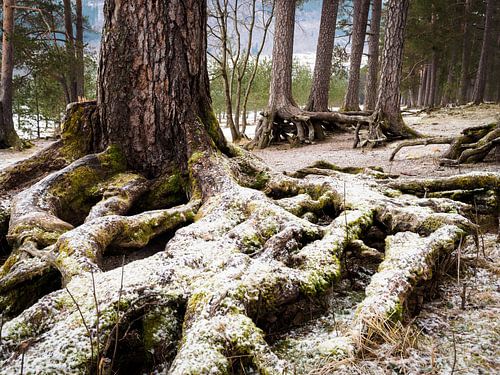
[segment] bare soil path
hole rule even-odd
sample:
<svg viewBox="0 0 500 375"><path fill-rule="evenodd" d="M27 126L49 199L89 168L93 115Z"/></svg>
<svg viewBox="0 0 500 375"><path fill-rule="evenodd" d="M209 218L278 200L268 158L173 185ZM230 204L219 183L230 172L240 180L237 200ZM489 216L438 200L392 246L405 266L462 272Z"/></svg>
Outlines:
<svg viewBox="0 0 500 375"><path fill-rule="evenodd" d="M332 135L326 140L316 144L293 148L286 144L279 145L254 152L277 170L286 171L294 171L312 164L316 160L322 159L342 167L353 166L376 166L381 167L387 172L409 176L446 176L478 170L483 171L500 171L500 161L496 161L490 155L486 163L466 164L456 167L440 167L437 161L448 146L442 145L415 146L402 149L397 155L393 162L389 162L389 156L397 146L398 142L391 143L388 147L370 150L352 149L353 133L340 133ZM464 128L496 122L500 117L500 105L489 105L485 104L477 107L463 107L442 109L426 114L405 116L405 121L421 133L434 136L451 136L458 135Z"/></svg>

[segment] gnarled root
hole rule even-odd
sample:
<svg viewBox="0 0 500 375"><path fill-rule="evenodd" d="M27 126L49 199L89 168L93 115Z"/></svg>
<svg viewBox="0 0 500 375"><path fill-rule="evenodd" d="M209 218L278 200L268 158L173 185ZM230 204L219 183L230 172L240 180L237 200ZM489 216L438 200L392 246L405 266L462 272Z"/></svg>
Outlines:
<svg viewBox="0 0 500 375"><path fill-rule="evenodd" d="M270 112L264 113L258 124L254 140L249 144L248 148L266 148L273 142L277 142L282 138L292 142L305 143L310 143L315 140L324 138L323 126L337 128L341 128L350 125L354 126L359 123L366 124L369 122L369 117L356 113L324 112L314 112L302 110L295 105L291 103ZM288 135L285 124L293 124L291 129L294 134L293 138Z"/></svg>
<svg viewBox="0 0 500 375"><path fill-rule="evenodd" d="M93 100L88 102L74 103L68 106L65 118L62 125L61 139L50 146L27 159L14 164L5 169L0 172L0 196L5 194L12 190L18 190L23 187L38 180L46 174L63 168L72 162L80 158L89 153L92 149L92 136L96 121L96 104Z"/></svg>
<svg viewBox="0 0 500 375"><path fill-rule="evenodd" d="M441 165L454 165L466 163L475 163L483 161L488 154L494 149L500 147L500 123L496 124L491 124L477 127L467 128L463 130L460 136L456 137L433 137L416 140L407 141L400 143L392 153L389 160L393 160L396 155L402 148L411 146L437 144L449 144L450 146L441 159Z"/></svg>
<svg viewBox="0 0 500 375"><path fill-rule="evenodd" d="M282 175L264 167L257 158L240 151L239 156L227 159L211 154L195 155L189 165L193 187L191 201L184 205L123 216L144 193L148 182L134 174L125 174L120 164L109 164L102 174L98 155L88 157L45 179L16 198L13 207L11 239L18 254L61 274L65 289L58 288L9 316L3 327L0 355L1 373L19 373L22 359L26 373L81 373L98 367L109 372L123 368L177 374L230 373L238 367L263 373L283 374L294 370L291 364L276 354L266 333L290 326L304 301L320 300L331 287L341 280L346 269L345 253L366 254L377 262L384 258L377 273L373 276L354 320L342 337L331 337L328 346L313 348L314 355L323 356L339 351L348 356L374 339L373 325L402 318L406 300L416 286L427 279L440 256L453 250L461 237L474 230L474 226L459 213L471 208L448 199L433 199L402 195L365 174L347 174L321 162L297 174L298 178ZM97 178L79 187L103 199L70 225L60 206L74 204L74 199L59 193L57 186L75 171L91 165ZM101 259L111 247L140 248L162 232L176 230L175 235L168 241L164 250L108 271L103 270ZM389 236L384 254L369 245L367 235L375 227L384 229ZM0 286L4 285L16 263L1 276ZM32 210L34 226L26 226ZM50 225L36 221L42 217L49 218ZM2 299L9 291L0 289Z"/></svg>

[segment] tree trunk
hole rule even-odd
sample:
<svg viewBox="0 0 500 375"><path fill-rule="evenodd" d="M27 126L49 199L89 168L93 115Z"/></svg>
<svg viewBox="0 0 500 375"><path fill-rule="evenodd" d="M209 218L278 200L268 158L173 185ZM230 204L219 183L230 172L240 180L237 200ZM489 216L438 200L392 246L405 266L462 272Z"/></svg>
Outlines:
<svg viewBox="0 0 500 375"><path fill-rule="evenodd" d="M75 47L76 53L76 90L77 98L81 98L85 97L84 76L85 65L84 62L84 38L83 21L83 17L82 0L76 0L76 43Z"/></svg>
<svg viewBox="0 0 500 375"><path fill-rule="evenodd" d="M336 24L339 2L338 0L323 0L320 27L317 47L313 81L311 91L306 109L309 111L328 111L328 102L333 50L335 37Z"/></svg>
<svg viewBox="0 0 500 375"><path fill-rule="evenodd" d="M429 89L429 94L428 105L431 109L432 108L436 105L436 98L437 86L438 78L437 80L438 68L438 59L437 52L433 51L432 55L431 66L431 73Z"/></svg>
<svg viewBox="0 0 500 375"><path fill-rule="evenodd" d="M188 160L194 152L210 147L210 136L218 147L225 149L225 141L211 108L208 75L206 65L206 33L204 29L206 22L205 1L188 0L189 10L184 8L179 1L150 3L145 0L133 3L110 0L106 2L104 36L101 48L99 68L98 99L102 132L96 142L100 150L114 144L121 147L131 167L153 177L177 169L186 172ZM199 128L206 130L200 133Z"/></svg>
<svg viewBox="0 0 500 375"><path fill-rule="evenodd" d="M420 81L418 94L417 107L421 107L425 106L425 97L427 78L428 72L428 68L426 64L422 67L420 78Z"/></svg>
<svg viewBox="0 0 500 375"><path fill-rule="evenodd" d="M495 1L493 0L487 0L487 5L485 17L485 22L481 52L480 60L476 77L473 95L473 101L475 105L483 103L486 84L486 75L488 68L488 63L492 48L491 40L493 35L493 20Z"/></svg>
<svg viewBox="0 0 500 375"><path fill-rule="evenodd" d="M469 78L469 70L471 54L471 39L470 26L471 6L472 0L465 0L464 9L464 15L462 27L463 39L462 46L461 69L461 73L458 97L459 104L463 104L467 103L468 98Z"/></svg>
<svg viewBox="0 0 500 375"><path fill-rule="evenodd" d="M377 91L379 56L380 23L381 19L382 0L373 0L372 8L372 12L370 24L369 40L368 61L367 79L365 93L365 99L364 110L374 110L375 108L377 96Z"/></svg>
<svg viewBox="0 0 500 375"><path fill-rule="evenodd" d="M430 101L432 82L432 73L433 75L432 68L432 64L427 64L427 74L425 86L424 106L426 107L430 107Z"/></svg>
<svg viewBox="0 0 500 375"><path fill-rule="evenodd" d="M370 5L370 0L360 0L354 2L352 37L352 42L350 56L349 78L347 90L343 106L343 111L360 111L359 102L360 67L363 53L367 24Z"/></svg>
<svg viewBox="0 0 500 375"><path fill-rule="evenodd" d="M1 79L0 94L0 148L14 147L21 148L21 142L14 128L12 107L13 105L13 87L14 53L13 34L14 36L14 12L15 0L3 0L3 30L2 53Z"/></svg>
<svg viewBox="0 0 500 375"><path fill-rule="evenodd" d="M402 61L403 53L405 30L409 5L409 0L390 0L387 5L387 22L381 70L381 79L378 91L378 96L376 108L373 116L373 121L370 125L369 133L372 140L388 139L396 137L410 138L420 136L417 132L405 125L401 114L400 105L401 99L400 88L403 59Z"/></svg>
<svg viewBox="0 0 500 375"><path fill-rule="evenodd" d="M71 0L63 0L64 10L64 18L66 41L66 50L68 58L68 76L69 82L70 102L78 102L77 87L77 69L75 55L75 40L73 30L73 24L72 9Z"/></svg>
<svg viewBox="0 0 500 375"><path fill-rule="evenodd" d="M443 97L441 103L441 105L445 106L455 101L455 99L453 96L455 90L453 90L454 85L455 71L457 51L453 48L450 58L448 66L448 71L446 84L444 88Z"/></svg>

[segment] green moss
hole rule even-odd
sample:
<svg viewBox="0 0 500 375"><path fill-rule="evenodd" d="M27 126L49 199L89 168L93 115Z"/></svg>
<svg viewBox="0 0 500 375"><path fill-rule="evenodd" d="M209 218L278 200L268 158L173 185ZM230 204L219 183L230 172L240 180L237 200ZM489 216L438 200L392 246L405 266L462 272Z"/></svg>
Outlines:
<svg viewBox="0 0 500 375"><path fill-rule="evenodd" d="M66 120L62 125L62 129L61 138L64 144L63 148L61 150L62 155L69 161L75 160L86 154L88 150L89 139L89 135L82 131L85 119L85 110L83 105L75 105L72 109Z"/></svg>
<svg viewBox="0 0 500 375"><path fill-rule="evenodd" d="M120 147L116 145L110 145L106 150L106 151L98 155L98 158L102 166L108 169L110 169L116 172L122 171L126 170L127 166L127 162L124 154Z"/></svg>
<svg viewBox="0 0 500 375"><path fill-rule="evenodd" d="M429 234L435 231L444 225L442 217L438 217L434 215L430 215L419 227L419 231L420 233Z"/></svg>
<svg viewBox="0 0 500 375"><path fill-rule="evenodd" d="M9 256L0 269L0 277L7 275L14 265L15 265L19 258L19 256L15 254L13 254Z"/></svg>
<svg viewBox="0 0 500 375"><path fill-rule="evenodd" d="M387 317L389 321L395 322L402 321L403 319L404 309L402 304L398 301L397 300L394 305L389 311Z"/></svg>
<svg viewBox="0 0 500 375"><path fill-rule="evenodd" d="M186 200L186 180L182 177L180 173L175 173L169 176L161 177L154 182L148 192L138 200L138 209L142 211L149 210L172 207L184 203Z"/></svg>
<svg viewBox="0 0 500 375"><path fill-rule="evenodd" d="M143 341L146 352L154 351L160 347L171 344L178 335L180 328L179 323L175 316L175 311L168 307L157 307L152 311L145 315L143 319Z"/></svg>
<svg viewBox="0 0 500 375"><path fill-rule="evenodd" d="M302 283L300 287L303 294L310 296L316 296L324 294L329 287L340 279L341 275L341 269L340 262L339 258L332 255L333 259L332 259L330 264L317 270L310 271L307 276L307 279Z"/></svg>

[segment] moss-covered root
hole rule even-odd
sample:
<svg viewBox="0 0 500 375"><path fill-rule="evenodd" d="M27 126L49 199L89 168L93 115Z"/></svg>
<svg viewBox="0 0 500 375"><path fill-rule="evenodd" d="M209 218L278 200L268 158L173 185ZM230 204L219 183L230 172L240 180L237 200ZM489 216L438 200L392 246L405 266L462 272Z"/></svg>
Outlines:
<svg viewBox="0 0 500 375"><path fill-rule="evenodd" d="M50 146L29 158L19 162L5 169L0 172L0 192L5 193L13 190L17 190L36 180L41 178L44 174L61 169L92 151L92 141L93 128L95 125L95 114L96 102L84 102L82 103L74 103L68 107L66 115L62 125L62 130L61 139Z"/></svg>
<svg viewBox="0 0 500 375"><path fill-rule="evenodd" d="M3 325L2 340L0 347L0 375L21 374L22 353L24 352L24 374L79 374L92 373L99 359L111 360L113 358L115 330L118 326L120 340L124 339L124 333L131 324L143 323L144 342L148 350L154 351L163 340L177 341L178 315L176 308L183 298L178 292L165 290L165 283L151 282L151 268L144 264L125 265L124 274L128 276L121 287L121 269L95 275L95 283L89 278L79 278L67 286L67 290L60 290L43 297L34 305ZM157 332L158 326L148 324L149 314L162 306L161 332ZM99 317L95 305L94 292L99 304ZM142 272L138 272L133 269L142 266ZM167 265L158 260L157 266Z"/></svg>
<svg viewBox="0 0 500 375"><path fill-rule="evenodd" d="M270 349L264 338L263 332L257 328L251 319L241 313L231 313L216 315L209 318L197 317L192 325L184 332L183 341L176 358L169 372L173 375L218 374L230 374L233 361L237 363L242 362L251 362L254 368L259 374L280 375L287 373L287 369L291 370L284 361L279 359Z"/></svg>
<svg viewBox="0 0 500 375"><path fill-rule="evenodd" d="M126 165L125 161L117 150L110 149L103 153L85 156L67 167L46 177L31 187L18 194L13 200L8 235L8 240L15 249L20 248L24 242L29 241L35 242L41 248L53 244L61 234L71 229L72 225L67 222L81 222L88 212L92 204L96 186L104 180L125 169Z"/></svg>
<svg viewBox="0 0 500 375"><path fill-rule="evenodd" d="M468 190L483 189L500 191L500 173L494 172L473 172L468 174L446 177L423 179L407 179L395 181L388 184L389 187L400 190L405 193L414 194L420 196L433 192L459 190Z"/></svg>
<svg viewBox="0 0 500 375"><path fill-rule="evenodd" d="M15 310L16 301L12 293L26 294L37 280L43 283L52 283L45 277L52 269L47 262L51 255L52 246L63 233L74 228L68 221L71 219L78 223L86 215L92 203L92 198L96 185L116 173L125 169L125 163L119 152L114 149L110 149L103 153L85 156L65 168L46 177L31 187L21 192L13 199L10 214L10 220L7 238L13 249L12 253L0 269L0 294L7 297L2 299L1 307L10 310ZM43 290L46 286L40 285L38 289ZM36 259L31 257L35 255Z"/></svg>
<svg viewBox="0 0 500 375"><path fill-rule="evenodd" d="M388 322L401 320L403 315L403 307L407 298L416 285L431 278L433 268L441 255L449 253L455 249L465 232L455 226L447 225L440 228L427 237L421 237L417 234L410 232L401 232L386 239L386 245L385 260L380 264L378 272L374 275L366 290L366 297L356 311L356 316L351 335L360 350L376 337L384 337Z"/></svg>
<svg viewBox="0 0 500 375"><path fill-rule="evenodd" d="M341 275L341 270L340 259L345 249L351 241L359 239L360 235L372 225L373 221L373 213L369 210L362 211L357 209L356 211L346 211L334 220L328 227L326 231L326 235L321 239L311 243L300 250L294 257L295 261L302 273L303 280L301 287L303 293L310 296L314 296L321 295L339 279Z"/></svg>
<svg viewBox="0 0 500 375"><path fill-rule="evenodd" d="M100 217L86 223L62 235L55 245L53 262L63 276L63 284L69 283L73 277L90 272L100 272L100 265L102 256L106 248L112 244L119 247L140 248L145 246L153 238L167 231L172 230L193 220L200 203L199 201L193 201L188 204L165 210L151 211L128 217L115 215Z"/></svg>
<svg viewBox="0 0 500 375"><path fill-rule="evenodd" d="M112 215L121 215L126 214L131 207L136 201L148 188L148 182L143 176L130 173L120 173L104 183L102 189L102 200L92 207L88 215L85 220L87 222L100 217Z"/></svg>

